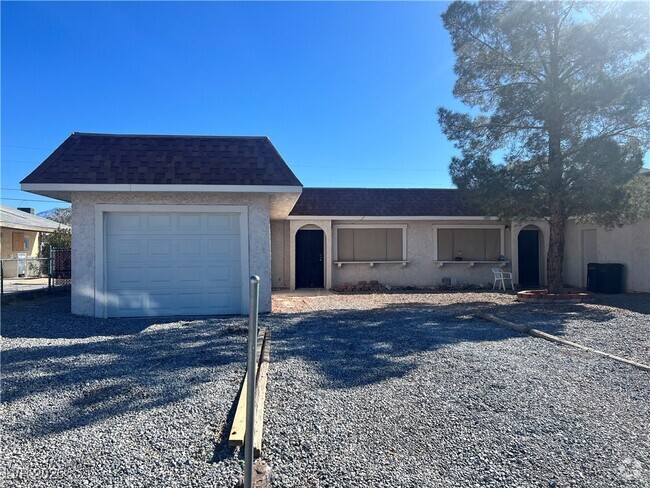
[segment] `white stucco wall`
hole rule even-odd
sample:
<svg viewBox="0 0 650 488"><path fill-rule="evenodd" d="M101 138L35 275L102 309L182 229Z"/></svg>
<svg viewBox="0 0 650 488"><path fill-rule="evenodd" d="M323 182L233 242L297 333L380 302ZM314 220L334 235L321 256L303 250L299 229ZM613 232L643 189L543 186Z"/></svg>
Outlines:
<svg viewBox="0 0 650 488"><path fill-rule="evenodd" d="M248 230L249 266L248 275L258 275L260 279L260 312L271 312L271 245L269 211L269 195L265 193L165 193L118 192L74 192L71 197L74 210L72 220L73 233L72 256L73 261L72 276L72 313L80 315L94 316L95 309L95 204L151 205L168 205L172 206L193 205L242 205L248 207Z"/></svg>
<svg viewBox="0 0 650 488"><path fill-rule="evenodd" d="M466 226L501 225L505 223L484 220L472 221L455 221L451 220L441 221L373 221L364 223L373 225L400 224L406 225L407 238L406 247L408 264L404 267L400 264L377 264L372 268L367 264L343 264L340 268L334 264L333 240L333 227L339 224L360 224L360 221L337 221L291 220L290 244L291 264L289 273L291 290L295 288L295 233L305 225L317 225L325 230L326 244L326 287L334 287L346 282L353 283L376 280L385 285L402 286L436 286L442 284L442 279L446 277L451 278L453 284L491 284L493 280L492 264L478 264L470 268L466 262L446 264L441 268L434 266L433 248L434 244L434 235L433 224ZM505 229L505 259L510 261L511 238L509 229ZM511 265L509 264L502 269L509 272Z"/></svg>
<svg viewBox="0 0 650 488"><path fill-rule="evenodd" d="M589 224L580 224L570 220L566 227L564 273L565 284L578 287L582 286L584 270L582 240L582 231L592 229L596 231L596 245L597 263L620 263L624 264L623 279L623 285L626 292L650 292L650 220L646 220L639 223L609 230Z"/></svg>

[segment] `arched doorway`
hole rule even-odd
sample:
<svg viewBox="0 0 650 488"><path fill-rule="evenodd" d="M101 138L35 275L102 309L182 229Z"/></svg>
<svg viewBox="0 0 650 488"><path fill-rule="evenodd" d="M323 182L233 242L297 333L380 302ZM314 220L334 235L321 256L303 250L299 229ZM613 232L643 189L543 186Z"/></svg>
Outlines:
<svg viewBox="0 0 650 488"><path fill-rule="evenodd" d="M324 288L324 244L325 238L324 231L316 226L309 225L299 229L296 234L295 247L296 252L295 261L295 267L296 271L295 284L295 288Z"/></svg>
<svg viewBox="0 0 650 488"><path fill-rule="evenodd" d="M541 233L538 227L532 226L526 226L518 233L518 266L519 284L523 287L538 287L540 284L540 273L541 263L540 259L541 253Z"/></svg>

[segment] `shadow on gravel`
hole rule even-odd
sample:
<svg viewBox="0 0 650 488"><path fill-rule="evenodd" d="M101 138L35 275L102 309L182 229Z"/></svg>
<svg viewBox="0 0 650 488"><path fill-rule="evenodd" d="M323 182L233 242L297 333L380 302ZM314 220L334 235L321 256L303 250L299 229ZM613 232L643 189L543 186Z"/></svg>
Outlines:
<svg viewBox="0 0 650 488"><path fill-rule="evenodd" d="M233 318L165 321L141 320L107 320L76 316L42 305L31 310L25 308L2 312L2 335L11 338L2 352L2 402L9 410L16 401L33 401L44 409L34 408L16 428L16 435L42 436L95 423L114 416L161 407L190 397L201 384L214 381L220 372L219 367L233 363L244 364L246 352L244 318ZM74 333L64 334L69 328ZM65 340L55 339L63 335ZM26 426L32 432L27 435Z"/></svg>
<svg viewBox="0 0 650 488"><path fill-rule="evenodd" d="M428 351L462 342L500 341L515 338L515 333L471 317L472 310L491 306L487 301L463 304L464 313L457 305L432 307L421 303L409 303L368 310L341 310L279 316L274 317L287 323L273 338L284 345L276 348L276 358L297 356L316 364L324 373L327 388L348 388L377 383L388 379L401 377L418 367L417 358L409 358L420 352Z"/></svg>
<svg viewBox="0 0 650 488"><path fill-rule="evenodd" d="M488 311L507 317L510 311L529 314L534 318L527 324L532 327L543 325L545 331L562 336L565 322L585 312L583 304L570 305L559 310L553 309L553 320L549 321L548 310L540 306L538 311L526 304L496 305L491 302L478 301L444 306L418 303L407 303L368 310L342 310L275 316L290 325L284 327L274 336L275 340L286 341L282 348L276 348L276 356L297 356L314 363L323 371L328 388L349 388L376 383L392 378L402 377L419 366L417 356L419 352L429 351L463 342L490 342L508 340L522 335L473 316L480 311ZM590 320L599 321L611 320L614 316L606 311L592 309L588 311Z"/></svg>
<svg viewBox="0 0 650 488"><path fill-rule="evenodd" d="M646 315L650 315L650 293L625 293L621 294L596 294L596 303L616 308L624 309L630 311Z"/></svg>

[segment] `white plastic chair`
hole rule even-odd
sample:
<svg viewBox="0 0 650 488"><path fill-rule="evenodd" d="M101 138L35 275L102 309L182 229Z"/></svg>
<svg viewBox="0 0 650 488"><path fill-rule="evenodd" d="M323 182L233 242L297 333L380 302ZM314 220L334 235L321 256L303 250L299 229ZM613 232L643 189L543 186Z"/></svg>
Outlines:
<svg viewBox="0 0 650 488"><path fill-rule="evenodd" d="M514 292L514 287L513 280L511 272L505 272L498 268L492 268L492 272L494 273L494 277L493 290L496 288L497 282L500 282L499 289L506 291L506 286L505 281L510 279L512 289Z"/></svg>

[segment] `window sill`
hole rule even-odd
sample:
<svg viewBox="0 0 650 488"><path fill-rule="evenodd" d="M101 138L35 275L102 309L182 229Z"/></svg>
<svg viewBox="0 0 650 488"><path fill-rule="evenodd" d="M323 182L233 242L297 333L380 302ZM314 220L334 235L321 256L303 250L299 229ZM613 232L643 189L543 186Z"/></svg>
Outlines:
<svg viewBox="0 0 650 488"><path fill-rule="evenodd" d="M334 264L341 269L342 265L353 264L365 264L372 268L378 264L400 264L403 268L410 262L402 259L398 261L335 261Z"/></svg>
<svg viewBox="0 0 650 488"><path fill-rule="evenodd" d="M452 260L454 261L434 261L434 266L441 268L446 265L450 265L463 264L469 268L473 267L478 264L483 264L496 265L496 267L503 268L511 262L507 261L503 261L499 260L493 261L471 260L464 260L458 261Z"/></svg>

